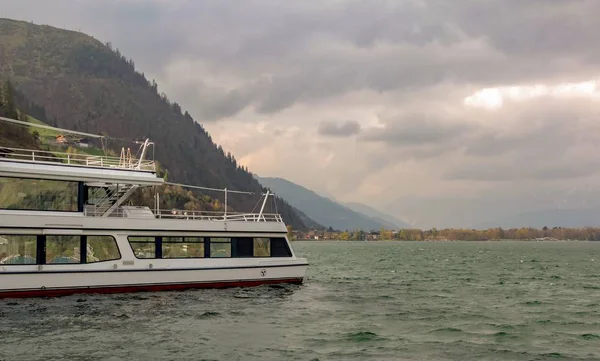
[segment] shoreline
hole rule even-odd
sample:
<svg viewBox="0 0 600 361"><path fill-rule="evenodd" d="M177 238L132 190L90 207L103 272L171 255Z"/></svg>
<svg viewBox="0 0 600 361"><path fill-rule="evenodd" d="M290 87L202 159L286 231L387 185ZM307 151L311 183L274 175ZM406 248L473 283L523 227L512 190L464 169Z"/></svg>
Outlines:
<svg viewBox="0 0 600 361"><path fill-rule="evenodd" d="M316 243L321 242L356 242L375 243L398 242L405 242L409 243L420 242L428 242L432 243L447 242L470 242L474 243L481 242L596 242L600 243L600 240L572 239L501 239L479 240L450 239L438 240L431 239L421 240L401 240L397 239L383 240L352 240L330 239L295 239L291 242L312 242Z"/></svg>

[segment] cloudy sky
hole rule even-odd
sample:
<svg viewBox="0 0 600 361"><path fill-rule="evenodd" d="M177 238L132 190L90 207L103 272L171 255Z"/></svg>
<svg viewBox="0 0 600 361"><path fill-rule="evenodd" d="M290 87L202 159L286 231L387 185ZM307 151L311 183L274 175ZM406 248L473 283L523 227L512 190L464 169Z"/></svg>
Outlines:
<svg viewBox="0 0 600 361"><path fill-rule="evenodd" d="M600 73L600 0L306 0L302 1L272 0L120 0L84 1L2 0L1 16L82 31L119 48L124 55L134 59L138 69L158 82L159 88L189 111L228 150L260 176L280 176L342 201L367 203L421 226L469 226L522 211L600 206L600 102L600 93L596 81Z"/></svg>

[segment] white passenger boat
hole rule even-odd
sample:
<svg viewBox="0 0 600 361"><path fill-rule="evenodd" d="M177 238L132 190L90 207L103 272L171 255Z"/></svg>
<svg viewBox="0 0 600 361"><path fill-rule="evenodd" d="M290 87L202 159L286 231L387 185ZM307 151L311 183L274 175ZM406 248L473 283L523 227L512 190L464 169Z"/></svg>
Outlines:
<svg viewBox="0 0 600 361"><path fill-rule="evenodd" d="M164 180L157 176L154 160L143 159L150 142L142 144L140 159L51 153L35 150L0 148L0 272L0 298L12 297L52 296L79 293L109 293L232 287L280 283L302 284L308 264L305 258L297 258L287 238L287 229L280 215L263 213L269 193L263 195L258 213L243 213L163 210L141 206L124 206L125 202L137 188L164 184Z"/></svg>

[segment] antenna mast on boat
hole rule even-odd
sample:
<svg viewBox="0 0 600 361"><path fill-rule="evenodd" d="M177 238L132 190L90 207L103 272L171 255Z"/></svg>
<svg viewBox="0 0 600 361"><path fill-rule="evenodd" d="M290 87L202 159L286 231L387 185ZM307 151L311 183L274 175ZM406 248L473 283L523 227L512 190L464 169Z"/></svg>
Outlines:
<svg viewBox="0 0 600 361"><path fill-rule="evenodd" d="M141 155L140 155L137 167L137 169L140 169L142 165L142 162L147 152L147 149L150 144L154 144L153 142L149 142L151 141L147 138L142 145L141 150Z"/></svg>
<svg viewBox="0 0 600 361"><path fill-rule="evenodd" d="M266 194L265 195L265 199L264 197L263 203L260 210L258 217L256 221L258 222L263 216L264 209L266 205L267 200L270 194L270 192L268 189Z"/></svg>

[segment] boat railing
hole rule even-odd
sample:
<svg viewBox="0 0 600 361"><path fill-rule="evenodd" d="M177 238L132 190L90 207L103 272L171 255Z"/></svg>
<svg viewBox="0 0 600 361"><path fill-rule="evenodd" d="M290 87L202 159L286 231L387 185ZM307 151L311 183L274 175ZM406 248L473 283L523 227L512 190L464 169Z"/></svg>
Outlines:
<svg viewBox="0 0 600 361"><path fill-rule="evenodd" d="M151 210L146 207L138 207L146 210L147 213L136 214L134 213L128 213L126 209L119 207L110 213L109 217L126 218L139 218L148 216L155 219L176 220L193 220L216 221L225 222L223 221L248 222L283 222L281 215L272 213L249 213L235 212L213 211L199 211L177 210ZM97 207L93 205L87 205L84 210L84 215L92 217L100 217L104 215L107 210L106 206Z"/></svg>
<svg viewBox="0 0 600 361"><path fill-rule="evenodd" d="M0 147L0 159L3 158L26 163L51 164L58 164L72 166L97 167L115 169L125 169L141 171L155 171L155 162L152 160L142 160L129 158L105 156L97 156L79 153L67 153L50 151L26 149L4 147Z"/></svg>
<svg viewBox="0 0 600 361"><path fill-rule="evenodd" d="M175 210L161 210L159 211L153 210L153 214L155 214L156 218L163 219L201 220L224 221L234 221L257 222L284 222L280 214L270 213L245 213L239 212L197 211Z"/></svg>
<svg viewBox="0 0 600 361"><path fill-rule="evenodd" d="M83 212L85 216L94 217L100 217L104 215L107 211L109 207L103 206L100 207L92 205L86 205ZM109 216L109 217L114 218L126 218L126 213L122 208L118 208L113 210Z"/></svg>

